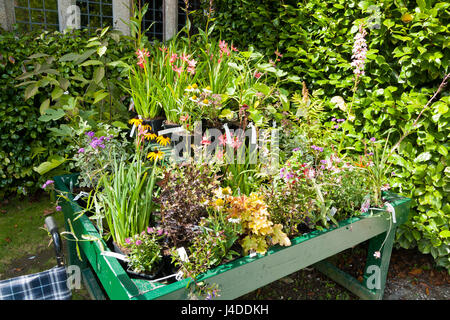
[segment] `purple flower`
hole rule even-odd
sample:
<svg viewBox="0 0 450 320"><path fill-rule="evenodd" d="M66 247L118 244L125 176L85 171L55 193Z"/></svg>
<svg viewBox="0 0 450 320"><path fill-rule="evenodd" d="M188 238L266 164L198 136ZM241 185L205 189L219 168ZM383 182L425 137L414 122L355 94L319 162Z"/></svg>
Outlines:
<svg viewBox="0 0 450 320"><path fill-rule="evenodd" d="M377 138L374 137L370 138L371 143L372 142L375 142L377 140L375 139Z"/></svg>
<svg viewBox="0 0 450 320"><path fill-rule="evenodd" d="M293 178L295 176L291 173L289 173L286 175L286 179L288 180Z"/></svg>
<svg viewBox="0 0 450 320"><path fill-rule="evenodd" d="M148 233L153 233L154 229L150 227L148 227L147 230Z"/></svg>
<svg viewBox="0 0 450 320"><path fill-rule="evenodd" d="M90 137L92 139L94 137L95 133L92 131L88 131L90 132L86 132L86 135Z"/></svg>
<svg viewBox="0 0 450 320"><path fill-rule="evenodd" d="M157 233L160 237L163 233L163 230L161 229L160 228L157 232Z"/></svg>
<svg viewBox="0 0 450 320"><path fill-rule="evenodd" d="M61 211L62 209L62 207L58 205L58 207L57 205L55 209L57 210L55 211Z"/></svg>
<svg viewBox="0 0 450 320"><path fill-rule="evenodd" d="M125 241L127 244L131 244L131 239L130 238L126 238Z"/></svg>
<svg viewBox="0 0 450 320"><path fill-rule="evenodd" d="M136 243L137 247L138 246L142 244L142 241L141 240L137 240Z"/></svg>
<svg viewBox="0 0 450 320"><path fill-rule="evenodd" d="M53 184L55 182L52 180L47 180L42 186L43 190L44 189L49 185Z"/></svg>
<svg viewBox="0 0 450 320"><path fill-rule="evenodd" d="M84 148L80 148L78 151L78 153L84 153L85 151L85 149Z"/></svg>
<svg viewBox="0 0 450 320"><path fill-rule="evenodd" d="M101 148L103 149L105 148L105 144L103 142L105 139L105 137L103 136L99 138L94 137L91 142L90 145L93 149Z"/></svg>
<svg viewBox="0 0 450 320"><path fill-rule="evenodd" d="M371 152L367 154L369 155L367 156L371 156L375 153Z"/></svg>
<svg viewBox="0 0 450 320"><path fill-rule="evenodd" d="M332 122L336 121L336 118L333 117L331 120Z"/></svg>
<svg viewBox="0 0 450 320"><path fill-rule="evenodd" d="M300 150L300 148L298 147L296 148L295 148L291 151L295 152Z"/></svg>
<svg viewBox="0 0 450 320"><path fill-rule="evenodd" d="M334 128L334 129L338 129L339 127L339 125L335 125Z"/></svg>
<svg viewBox="0 0 450 320"><path fill-rule="evenodd" d="M339 122L343 122L346 120L344 119L338 119L335 121Z"/></svg>

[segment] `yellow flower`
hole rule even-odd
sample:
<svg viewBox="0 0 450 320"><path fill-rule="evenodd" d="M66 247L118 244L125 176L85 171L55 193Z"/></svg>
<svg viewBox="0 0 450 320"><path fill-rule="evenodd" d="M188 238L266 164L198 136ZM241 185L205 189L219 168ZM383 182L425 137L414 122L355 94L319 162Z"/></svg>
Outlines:
<svg viewBox="0 0 450 320"><path fill-rule="evenodd" d="M130 119L129 122L129 124L132 124L136 126L136 127L142 124L143 121L140 119L132 118L134 119Z"/></svg>
<svg viewBox="0 0 450 320"><path fill-rule="evenodd" d="M146 130L151 131L152 129L150 125L146 124L147 125L142 125L143 129Z"/></svg>
<svg viewBox="0 0 450 320"><path fill-rule="evenodd" d="M170 143L170 139L169 137L159 136L156 138L157 144L158 142L161 146L165 146L169 144Z"/></svg>
<svg viewBox="0 0 450 320"><path fill-rule="evenodd" d="M164 156L164 152L160 151L161 150L156 150L156 152L153 151L148 154L147 157L148 159L153 160L162 160Z"/></svg>
<svg viewBox="0 0 450 320"><path fill-rule="evenodd" d="M231 188L229 187L225 187L227 188L222 189L222 194L225 195L231 195L232 193Z"/></svg>
<svg viewBox="0 0 450 320"><path fill-rule="evenodd" d="M147 140L154 140L157 136L156 134L152 133L146 133L145 135L144 133L144 138Z"/></svg>
<svg viewBox="0 0 450 320"><path fill-rule="evenodd" d="M224 200L219 198L215 201L215 205L219 207L222 207L224 204Z"/></svg>
<svg viewBox="0 0 450 320"><path fill-rule="evenodd" d="M209 102L209 100L208 99L204 99L203 102L204 104L208 104Z"/></svg>
<svg viewBox="0 0 450 320"><path fill-rule="evenodd" d="M192 86L193 89L197 89L198 87L196 83L195 82Z"/></svg>

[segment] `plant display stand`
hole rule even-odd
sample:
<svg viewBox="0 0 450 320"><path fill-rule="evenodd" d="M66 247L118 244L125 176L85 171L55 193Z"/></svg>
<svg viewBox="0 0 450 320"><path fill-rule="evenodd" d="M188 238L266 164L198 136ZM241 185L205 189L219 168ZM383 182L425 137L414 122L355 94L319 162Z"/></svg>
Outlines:
<svg viewBox="0 0 450 320"><path fill-rule="evenodd" d="M306 267L313 266L358 296L363 299L382 299L383 295L396 228L408 219L410 199L387 193L383 196L395 208L395 219L386 211L373 211L341 222L336 226L321 231L317 230L291 239L291 247L274 246L264 255L242 257L210 270L198 279L219 286L220 292L218 299L234 299ZM69 265L79 265L89 292L94 299L104 299L106 295L110 299L132 300L169 299L188 299L188 278L170 284L166 284L139 279L131 279L115 257L102 255L102 250L110 251L101 239L101 244L97 241L82 241L78 243L82 261L78 257L75 241L67 241ZM86 214L73 221L82 209L73 199L72 191L78 176L73 174L54 177L56 189L66 197L66 201L61 204L66 223L66 229L69 230L69 219L77 237L81 239L83 235L102 238ZM362 243L369 239L368 255L362 283L329 263L326 259L342 251ZM381 254L380 258L373 256L378 250Z"/></svg>

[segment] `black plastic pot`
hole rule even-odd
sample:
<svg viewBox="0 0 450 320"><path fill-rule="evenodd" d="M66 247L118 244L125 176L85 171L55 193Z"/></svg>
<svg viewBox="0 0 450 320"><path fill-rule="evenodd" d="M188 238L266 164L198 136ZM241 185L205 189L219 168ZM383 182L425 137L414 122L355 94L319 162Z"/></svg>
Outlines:
<svg viewBox="0 0 450 320"><path fill-rule="evenodd" d="M128 263L122 260L118 259L118 260L120 264L126 271L131 277L143 279L152 280L159 278L163 276L162 272L165 266L165 262L162 260L156 267L153 273L141 273L135 272L128 267ZM111 241L111 246L114 252L120 254L125 255L123 251L119 248L115 242Z"/></svg>
<svg viewBox="0 0 450 320"><path fill-rule="evenodd" d="M148 119L144 119L142 123L147 124L151 126L153 132L156 134L160 131L161 131L163 127L163 122L166 120L162 117L158 117L160 118Z"/></svg>
<svg viewBox="0 0 450 320"><path fill-rule="evenodd" d="M164 267L164 263L160 261L159 265L158 263L154 269L154 272L150 273L140 273L132 271L130 268L127 268L126 271L129 275L133 277L142 279L151 280L157 279L162 277L162 271Z"/></svg>

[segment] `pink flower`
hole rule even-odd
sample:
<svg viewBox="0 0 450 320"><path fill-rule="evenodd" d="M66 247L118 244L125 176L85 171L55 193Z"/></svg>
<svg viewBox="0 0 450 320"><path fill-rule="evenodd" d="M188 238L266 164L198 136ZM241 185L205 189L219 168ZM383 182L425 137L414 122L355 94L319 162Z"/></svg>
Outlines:
<svg viewBox="0 0 450 320"><path fill-rule="evenodd" d="M44 189L48 186L54 183L54 181L52 180L47 180L42 186L43 190Z"/></svg>
<svg viewBox="0 0 450 320"><path fill-rule="evenodd" d="M177 60L178 56L175 52L173 55L172 53L170 60L168 61L172 64Z"/></svg>
<svg viewBox="0 0 450 320"><path fill-rule="evenodd" d="M226 134L224 134L220 136L219 139L219 145L224 146L227 144L227 138Z"/></svg>
<svg viewBox="0 0 450 320"><path fill-rule="evenodd" d="M131 244L131 239L130 238L126 238L125 241L127 244Z"/></svg>
<svg viewBox="0 0 450 320"><path fill-rule="evenodd" d="M180 121L185 122L189 119L189 115L184 115L186 116L181 116L180 119Z"/></svg>
<svg viewBox="0 0 450 320"><path fill-rule="evenodd" d="M138 61L137 65L138 65L142 68L144 68L144 65L146 61L146 58L150 56L150 53L145 48L143 49L138 49L136 52L136 56L137 54Z"/></svg>
<svg viewBox="0 0 450 320"><path fill-rule="evenodd" d="M378 259L381 258L381 252L379 251L377 251L374 253L374 257Z"/></svg>
<svg viewBox="0 0 450 320"><path fill-rule="evenodd" d="M55 209L57 210L55 211L61 211L62 209L62 207L58 205L58 207L57 205Z"/></svg>
<svg viewBox="0 0 450 320"><path fill-rule="evenodd" d="M238 137L236 136L234 137L233 137L231 145L233 148L237 150L242 144L242 143Z"/></svg>
<svg viewBox="0 0 450 320"><path fill-rule="evenodd" d="M279 57L283 57L283 56L280 52L279 54L278 48L275 52L275 55Z"/></svg>
<svg viewBox="0 0 450 320"><path fill-rule="evenodd" d="M147 231L149 233L151 233L155 230L153 228L149 227L148 226Z"/></svg>
<svg viewBox="0 0 450 320"><path fill-rule="evenodd" d="M260 72L256 71L255 70L254 77L258 79L260 78L262 74Z"/></svg>
<svg viewBox="0 0 450 320"><path fill-rule="evenodd" d="M173 71L177 72L180 77L183 70L183 68L181 67L174 66L172 67Z"/></svg>
<svg viewBox="0 0 450 320"><path fill-rule="evenodd" d="M239 51L239 50L232 45L231 46L231 50L236 52Z"/></svg>
<svg viewBox="0 0 450 320"><path fill-rule="evenodd" d="M211 144L211 143L210 139L209 141L206 135L204 136L203 137L201 143L203 145L207 145Z"/></svg>
<svg viewBox="0 0 450 320"><path fill-rule="evenodd" d="M220 52L220 56L221 58L224 52L228 57L230 55L230 51L229 51L227 43L223 40L221 41L219 41Z"/></svg>
<svg viewBox="0 0 450 320"><path fill-rule="evenodd" d="M138 246L142 244L142 241L141 240L137 240L136 243L137 247Z"/></svg>
<svg viewBox="0 0 450 320"><path fill-rule="evenodd" d="M189 61L190 55L188 55L184 53L179 57L179 58L184 61L184 62L189 63Z"/></svg>
<svg viewBox="0 0 450 320"><path fill-rule="evenodd" d="M367 198L362 205L360 211L363 213L367 212L370 206L370 198Z"/></svg>
<svg viewBox="0 0 450 320"><path fill-rule="evenodd" d="M217 159L222 160L224 156L224 153L222 149L219 149L216 154L217 158Z"/></svg>
<svg viewBox="0 0 450 320"><path fill-rule="evenodd" d="M355 40L352 52L353 53L352 57L353 61L352 60L351 66L355 68L354 73L357 79L362 75L364 75L365 62L366 58L367 50L367 45L366 41L364 37L365 37L367 33L363 27L363 25L360 25L359 32L355 35L354 40Z"/></svg>

